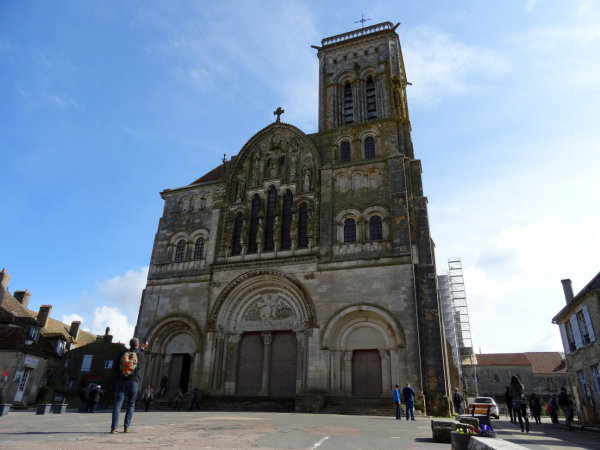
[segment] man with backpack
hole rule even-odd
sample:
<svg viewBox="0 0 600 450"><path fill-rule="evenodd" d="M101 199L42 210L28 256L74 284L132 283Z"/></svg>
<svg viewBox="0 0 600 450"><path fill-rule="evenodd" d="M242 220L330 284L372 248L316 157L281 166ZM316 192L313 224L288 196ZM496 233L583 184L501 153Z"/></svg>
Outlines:
<svg viewBox="0 0 600 450"><path fill-rule="evenodd" d="M117 371L117 382L115 400L115 404L112 415L111 433L117 433L119 418L121 407L127 396L126 411L124 422L124 432L128 433L133 415L138 391L138 385L142 381L144 373L145 359L144 351L149 343L145 341L142 345L140 350L139 345L139 340L133 337L130 341L130 348L122 353L115 367Z"/></svg>

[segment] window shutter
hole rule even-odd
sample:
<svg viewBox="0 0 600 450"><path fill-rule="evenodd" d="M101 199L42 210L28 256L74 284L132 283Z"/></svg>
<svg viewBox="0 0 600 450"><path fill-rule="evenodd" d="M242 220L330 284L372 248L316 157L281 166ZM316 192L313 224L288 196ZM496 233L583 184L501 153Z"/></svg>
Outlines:
<svg viewBox="0 0 600 450"><path fill-rule="evenodd" d="M593 329L591 318L589 312L587 305L583 306L583 311L584 317L589 335L590 341L593 342L596 340L595 333Z"/></svg>
<svg viewBox="0 0 600 450"><path fill-rule="evenodd" d="M568 339L567 334L564 323L563 323L559 325L560 332L563 344L564 349L566 354L570 354L571 353Z"/></svg>
<svg viewBox="0 0 600 450"><path fill-rule="evenodd" d="M576 316L575 314L571 316L570 321L573 333L573 337L575 341L576 348L578 349L582 347L583 347L583 341L581 335L580 329L577 320Z"/></svg>

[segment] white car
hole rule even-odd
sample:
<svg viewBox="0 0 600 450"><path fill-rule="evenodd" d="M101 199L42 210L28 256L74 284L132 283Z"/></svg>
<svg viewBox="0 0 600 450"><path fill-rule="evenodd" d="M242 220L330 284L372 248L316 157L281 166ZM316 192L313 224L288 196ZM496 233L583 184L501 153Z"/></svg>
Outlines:
<svg viewBox="0 0 600 450"><path fill-rule="evenodd" d="M472 412L475 406L475 414L487 414L488 409L489 407L489 415L499 420L499 410L498 406L495 401L492 397L476 397L473 401L469 403L468 415Z"/></svg>

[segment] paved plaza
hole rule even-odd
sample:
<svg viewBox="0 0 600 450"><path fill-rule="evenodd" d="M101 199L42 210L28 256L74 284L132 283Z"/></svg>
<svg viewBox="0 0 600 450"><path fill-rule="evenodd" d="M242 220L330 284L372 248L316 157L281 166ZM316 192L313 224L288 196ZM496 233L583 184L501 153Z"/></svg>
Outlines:
<svg viewBox="0 0 600 450"><path fill-rule="evenodd" d="M110 434L110 412L87 414L73 412L57 415L37 415L32 411L17 411L0 418L0 448L39 449L98 449L145 448L281 449L449 449L450 445L431 441L430 418L418 417L416 421L398 421L390 417L287 413L176 411L136 412L130 433L124 433ZM551 449L600 448L600 433L580 430L569 432L562 426L546 422L540 425L532 425L531 433L523 434L507 420L493 421L499 437L531 449Z"/></svg>

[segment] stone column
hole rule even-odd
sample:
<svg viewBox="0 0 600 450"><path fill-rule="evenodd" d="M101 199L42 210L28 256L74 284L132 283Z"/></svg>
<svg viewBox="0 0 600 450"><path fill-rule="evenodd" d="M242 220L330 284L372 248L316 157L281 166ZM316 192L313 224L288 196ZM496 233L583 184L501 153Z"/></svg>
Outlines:
<svg viewBox="0 0 600 450"><path fill-rule="evenodd" d="M272 332L263 332L262 336L264 344L263 361L262 381L261 386L260 395L268 395L271 361L271 353L272 345L271 347L273 337Z"/></svg>
<svg viewBox="0 0 600 450"><path fill-rule="evenodd" d="M297 348L297 364L296 387L296 394L304 393L305 388L305 380L306 372L305 368L306 354L305 350L306 348L306 334L305 330L301 330L303 331L296 332Z"/></svg>
<svg viewBox="0 0 600 450"><path fill-rule="evenodd" d="M230 395L234 395L236 391L237 381L237 366L240 342L241 338L241 334L229 335L227 354L227 366L225 378L225 392Z"/></svg>
<svg viewBox="0 0 600 450"><path fill-rule="evenodd" d="M392 387L390 375L390 357L387 350L379 350L381 361L382 385L382 397L389 395L388 393L391 391Z"/></svg>
<svg viewBox="0 0 600 450"><path fill-rule="evenodd" d="M353 351L344 351L344 357L343 376L344 382L343 391L344 395L352 395L352 365Z"/></svg>
<svg viewBox="0 0 600 450"><path fill-rule="evenodd" d="M214 339L214 348L212 370L212 374L211 389L218 391L222 390L221 375L221 364L223 349L223 345L224 335L220 332L216 332Z"/></svg>

